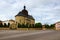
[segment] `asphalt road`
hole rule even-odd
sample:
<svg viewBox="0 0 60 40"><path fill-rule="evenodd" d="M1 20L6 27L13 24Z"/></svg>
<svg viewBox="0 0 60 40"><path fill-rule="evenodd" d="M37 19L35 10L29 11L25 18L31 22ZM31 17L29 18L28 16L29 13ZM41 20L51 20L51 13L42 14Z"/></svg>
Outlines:
<svg viewBox="0 0 60 40"><path fill-rule="evenodd" d="M3 30L1 31L0 32L0 40L60 40L60 31L50 30L46 30L44 31L42 30L38 31L40 30L34 31L23 31L11 30L6 31L8 30L5 31Z"/></svg>

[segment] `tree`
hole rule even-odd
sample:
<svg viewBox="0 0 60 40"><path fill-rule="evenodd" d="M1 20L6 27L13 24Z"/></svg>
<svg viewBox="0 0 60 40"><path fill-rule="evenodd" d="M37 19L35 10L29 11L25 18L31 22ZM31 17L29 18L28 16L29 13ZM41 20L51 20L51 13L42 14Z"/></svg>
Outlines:
<svg viewBox="0 0 60 40"><path fill-rule="evenodd" d="M35 28L42 28L42 24L40 23L36 23L35 26Z"/></svg>
<svg viewBox="0 0 60 40"><path fill-rule="evenodd" d="M8 28L10 25L10 23L8 23Z"/></svg>
<svg viewBox="0 0 60 40"><path fill-rule="evenodd" d="M56 28L55 27L55 24L51 24L50 27L52 29Z"/></svg>
<svg viewBox="0 0 60 40"><path fill-rule="evenodd" d="M51 27L47 24L45 24L45 28L49 29Z"/></svg>
<svg viewBox="0 0 60 40"><path fill-rule="evenodd" d="M24 28L29 28L31 26L28 24L26 24Z"/></svg>
<svg viewBox="0 0 60 40"><path fill-rule="evenodd" d="M21 28L22 26L22 28L26 28L26 25L22 24Z"/></svg>
<svg viewBox="0 0 60 40"><path fill-rule="evenodd" d="M22 25L18 23L18 28L21 28Z"/></svg>
<svg viewBox="0 0 60 40"><path fill-rule="evenodd" d="M3 25L4 24L0 23L0 27L3 27Z"/></svg>
<svg viewBox="0 0 60 40"><path fill-rule="evenodd" d="M29 25L21 24L18 23L18 28L27 28L28 26Z"/></svg>
<svg viewBox="0 0 60 40"><path fill-rule="evenodd" d="M32 28L36 27L34 26L36 25L32 24Z"/></svg>
<svg viewBox="0 0 60 40"><path fill-rule="evenodd" d="M31 24L29 24L29 28L32 28Z"/></svg>
<svg viewBox="0 0 60 40"><path fill-rule="evenodd" d="M4 22L4 27L8 27L9 26L5 23Z"/></svg>

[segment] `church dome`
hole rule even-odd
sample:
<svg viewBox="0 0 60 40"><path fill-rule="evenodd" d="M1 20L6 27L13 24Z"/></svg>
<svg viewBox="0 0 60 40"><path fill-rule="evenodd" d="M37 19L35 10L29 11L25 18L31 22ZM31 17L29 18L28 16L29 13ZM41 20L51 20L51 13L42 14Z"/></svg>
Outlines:
<svg viewBox="0 0 60 40"><path fill-rule="evenodd" d="M28 16L28 10L27 12L26 7L25 5L23 11L22 9L22 14L23 14L27 16Z"/></svg>
<svg viewBox="0 0 60 40"><path fill-rule="evenodd" d="M28 11L26 10L26 6L24 6L24 9L18 13L15 17L18 16L28 16Z"/></svg>

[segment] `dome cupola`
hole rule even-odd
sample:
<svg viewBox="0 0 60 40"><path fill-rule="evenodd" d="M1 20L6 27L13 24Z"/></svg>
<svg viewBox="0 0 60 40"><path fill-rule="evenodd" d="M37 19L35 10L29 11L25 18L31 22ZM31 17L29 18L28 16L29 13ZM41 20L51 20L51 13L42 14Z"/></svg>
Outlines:
<svg viewBox="0 0 60 40"><path fill-rule="evenodd" d="M26 10L26 6L24 6L24 9L22 11L23 14L27 16L28 15L28 11Z"/></svg>

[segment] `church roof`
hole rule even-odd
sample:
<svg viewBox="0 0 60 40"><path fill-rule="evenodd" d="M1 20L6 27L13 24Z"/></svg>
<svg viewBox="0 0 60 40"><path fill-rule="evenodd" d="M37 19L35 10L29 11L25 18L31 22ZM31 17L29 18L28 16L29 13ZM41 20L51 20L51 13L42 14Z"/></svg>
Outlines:
<svg viewBox="0 0 60 40"><path fill-rule="evenodd" d="M26 15L22 14L22 12L20 12L14 17L19 16L24 16Z"/></svg>
<svg viewBox="0 0 60 40"><path fill-rule="evenodd" d="M60 21L59 21L54 24L60 23Z"/></svg>
<svg viewBox="0 0 60 40"><path fill-rule="evenodd" d="M35 20L31 15L28 15L28 18Z"/></svg>
<svg viewBox="0 0 60 40"><path fill-rule="evenodd" d="M11 19L12 20L8 20L14 22L16 21L12 19Z"/></svg>
<svg viewBox="0 0 60 40"><path fill-rule="evenodd" d="M26 10L26 6L24 6L24 9L18 13L15 17L18 16L28 16L28 11Z"/></svg>
<svg viewBox="0 0 60 40"><path fill-rule="evenodd" d="M0 22L2 22L1 19Z"/></svg>
<svg viewBox="0 0 60 40"><path fill-rule="evenodd" d="M15 17L18 16L24 16L34 20L34 18L30 15L28 15L28 11L26 10L26 6L24 6L24 9L18 13Z"/></svg>

